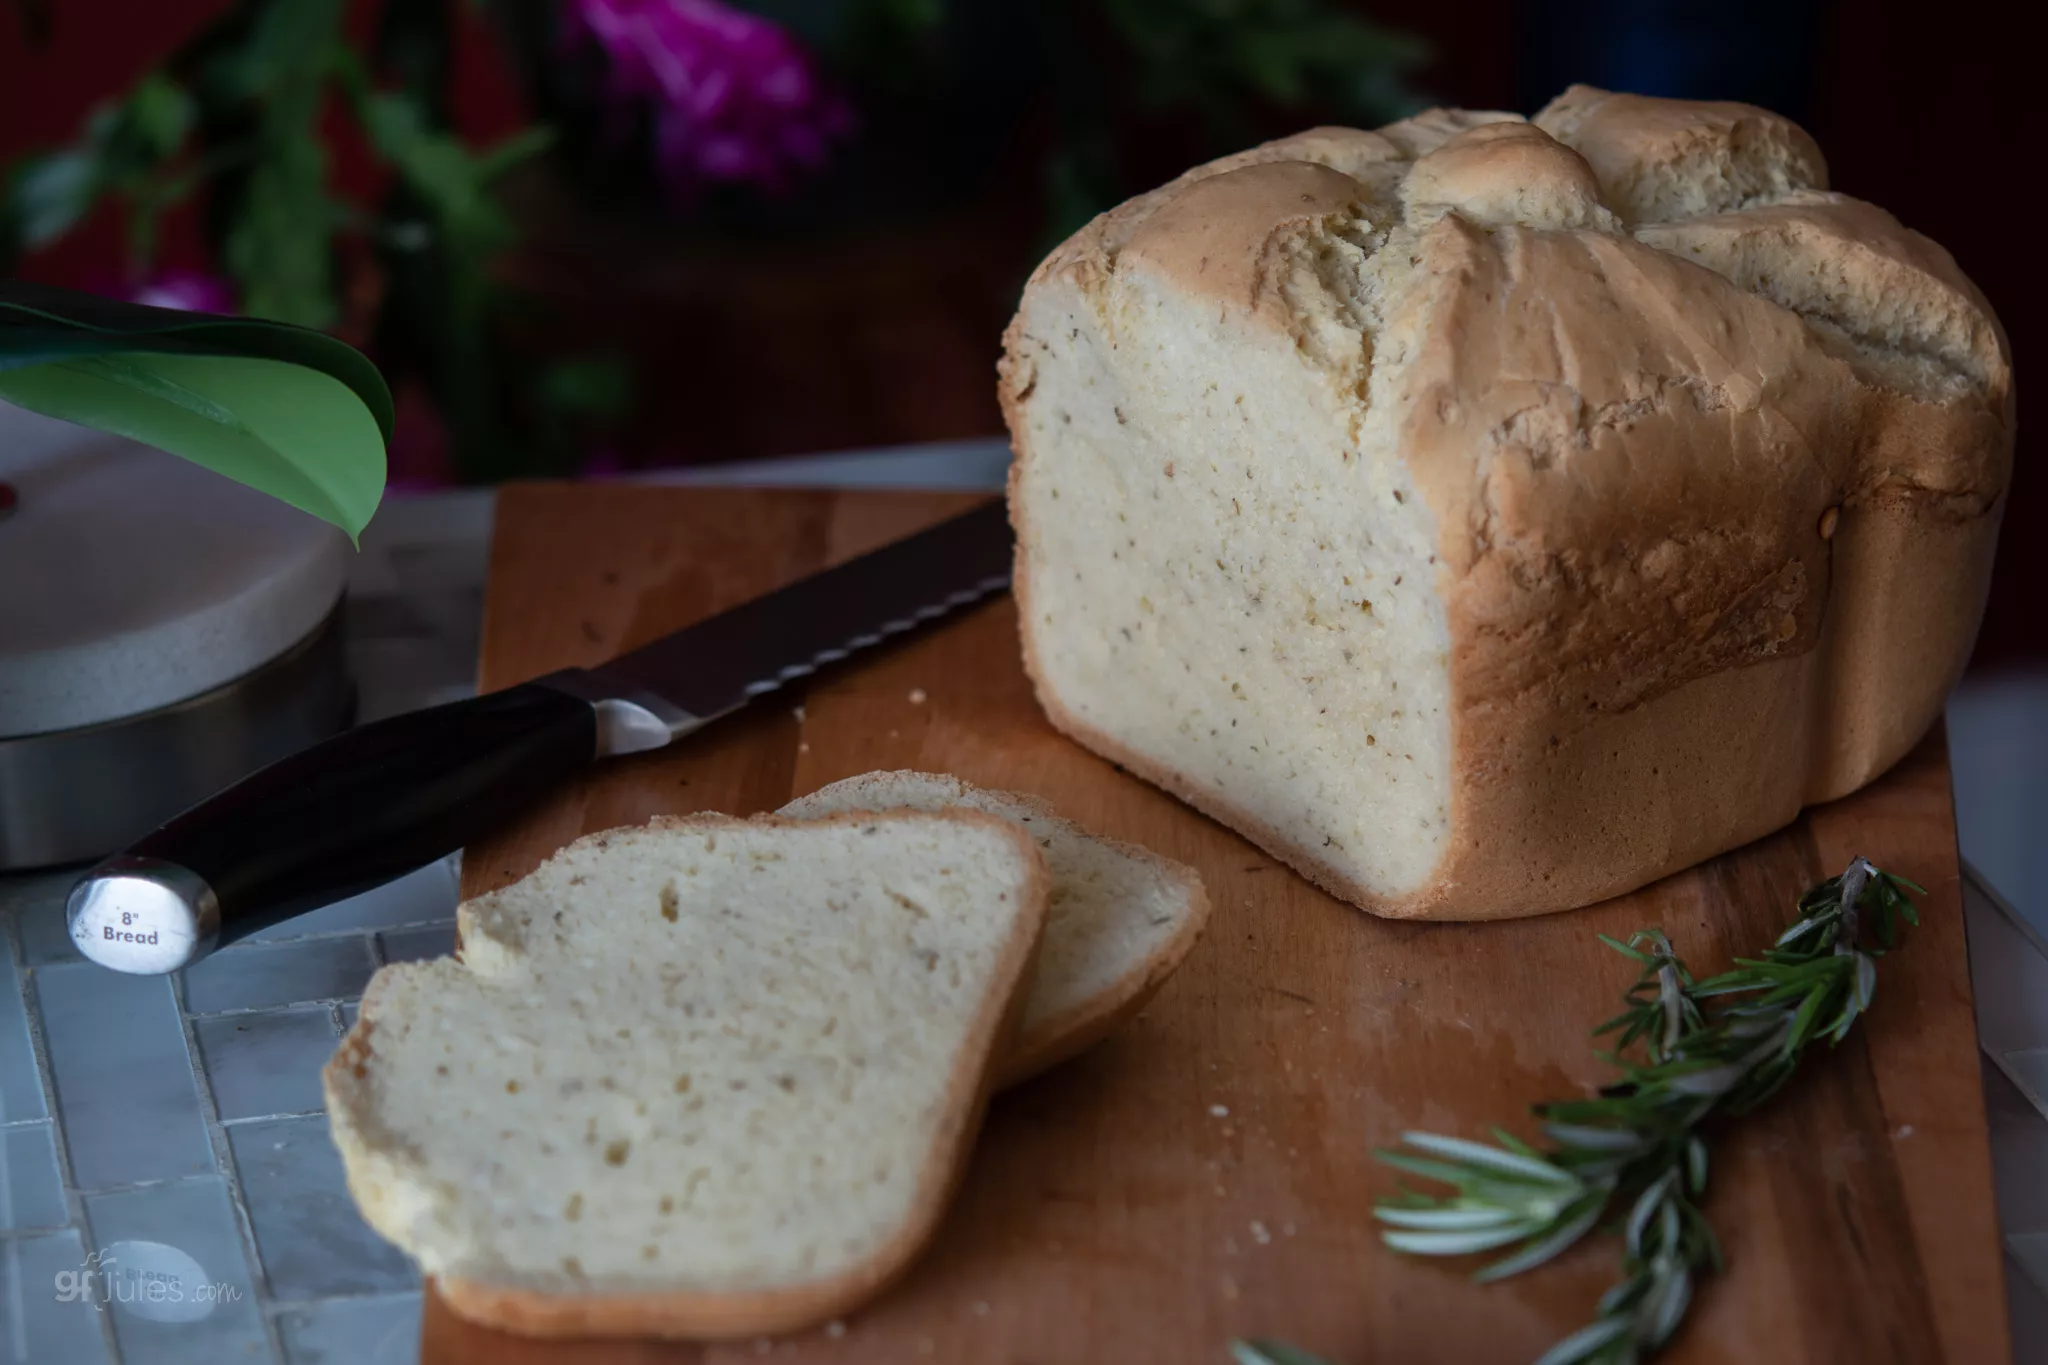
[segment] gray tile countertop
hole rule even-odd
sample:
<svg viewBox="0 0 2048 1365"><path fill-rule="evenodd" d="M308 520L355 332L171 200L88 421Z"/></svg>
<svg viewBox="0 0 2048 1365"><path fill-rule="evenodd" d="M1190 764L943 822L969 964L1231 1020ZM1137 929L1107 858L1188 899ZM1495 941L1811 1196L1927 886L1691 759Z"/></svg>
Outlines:
<svg viewBox="0 0 2048 1365"><path fill-rule="evenodd" d="M407 1365L417 1359L420 1307L416 1268L364 1227L349 1202L321 1110L318 1071L353 1018L356 998L377 964L444 954L452 947L456 870L452 859L232 946L178 978L128 978L79 961L63 931L61 905L70 872L0 877L0 1354L0 1365L171 1365L233 1361L279 1365ZM2037 927L2048 905L2007 906L1974 871L1964 883L2017 1361L2048 1360L2048 958ZM364 536L346 615L366 719L465 694L471 689L490 528L489 493L458 493L391 502ZM2038 888L2041 846L2025 834L2048 826L2048 764L2014 760L2015 745L2048 755L2048 678L2026 711L2024 681L1976 705L1966 691L1951 716L1965 853ZM662 482L996 487L1007 451L996 441L670 474Z"/></svg>
<svg viewBox="0 0 2048 1365"><path fill-rule="evenodd" d="M130 1365L210 1365L220 1361L402 1365L417 1358L418 1276L410 1261L369 1232L350 1204L323 1114L318 1074L352 1017L356 998L377 964L445 951L452 946L456 872L450 860L222 951L177 978L121 976L77 959L62 931L62 903L70 872L0 878L0 922L10 932L0 976L0 1300L0 1360L15 1365L128 1361Z"/></svg>

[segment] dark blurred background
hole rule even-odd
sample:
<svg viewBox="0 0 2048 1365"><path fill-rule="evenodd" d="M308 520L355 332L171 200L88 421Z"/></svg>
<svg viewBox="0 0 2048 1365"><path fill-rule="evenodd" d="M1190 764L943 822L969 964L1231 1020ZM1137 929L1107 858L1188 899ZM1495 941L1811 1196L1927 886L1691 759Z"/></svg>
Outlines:
<svg viewBox="0 0 2048 1365"><path fill-rule="evenodd" d="M373 353L394 382L402 412L391 464L396 489L540 474L572 475L1000 433L992 369L1018 286L1043 249L1097 210L1207 157L1319 121L1373 125L1436 103L1531 112L1573 80L1649 94L1747 100L1793 115L1821 141L1837 189L1876 201L1950 249L1999 309L2025 373L2042 289L2023 244L2031 169L2014 157L2034 123L2029 49L1995 0L1371 0L514 0L0 0L0 272L159 302L263 314L330 328ZM2030 467L2023 441L1978 668L2048 659L2036 599L2047 583L2048 476Z"/></svg>

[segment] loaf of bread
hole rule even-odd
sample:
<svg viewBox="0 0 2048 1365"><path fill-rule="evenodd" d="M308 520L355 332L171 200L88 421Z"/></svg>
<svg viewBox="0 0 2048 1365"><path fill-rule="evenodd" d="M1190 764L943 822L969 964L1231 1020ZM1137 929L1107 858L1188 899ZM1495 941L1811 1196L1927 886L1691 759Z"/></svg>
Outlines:
<svg viewBox="0 0 2048 1365"><path fill-rule="evenodd" d="M566 847L524 880L461 907L462 958L386 967L370 983L358 1022L324 1073L331 1127L355 1202L374 1229L415 1256L460 1315L536 1335L737 1336L797 1329L857 1306L906 1267L934 1229L976 1130L995 1061L1010 1046L1045 915L1049 881L1038 845L1016 824L977 812L857 814L812 822L697 816L590 836Z"/></svg>
<svg viewBox="0 0 2048 1365"><path fill-rule="evenodd" d="M977 810L1021 823L1042 847L1050 880L1049 909L1035 974L1026 999L1016 1040L997 1068L997 1088L1022 1082L1090 1047L1143 1007L1192 947L1208 914L1208 901L1199 875L1191 868L1132 844L1100 837L1058 816L1048 804L1031 796L980 788L951 775L885 770L845 779L790 802L778 813L808 819L852 810Z"/></svg>
<svg viewBox="0 0 2048 1365"><path fill-rule="evenodd" d="M1057 726L1227 823L1341 897L1382 915L1474 919L1542 913L1620 893L1789 823L1804 805L1849 793L1902 757L1937 715L1977 631L2012 456L2010 351L1993 312L1945 251L1873 205L1830 192L1820 149L1793 123L1752 106L1648 99L1575 86L1533 118L1442 109L1375 131L1321 128L1203 166L1096 219L1039 266L1008 334L1000 388L1016 451L1010 487L1023 650L1044 707Z"/></svg>

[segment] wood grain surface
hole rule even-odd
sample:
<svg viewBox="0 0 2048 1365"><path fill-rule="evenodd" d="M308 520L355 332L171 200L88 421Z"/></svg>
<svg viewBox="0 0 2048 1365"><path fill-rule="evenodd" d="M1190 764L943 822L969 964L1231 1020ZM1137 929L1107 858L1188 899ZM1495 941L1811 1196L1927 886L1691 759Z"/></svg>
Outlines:
<svg viewBox="0 0 2048 1365"><path fill-rule="evenodd" d="M1631 895L1565 915L1483 925L1382 922L1330 899L1241 839L1055 734L1036 707L1018 664L1012 605L1003 599L786 693L669 750L612 764L465 858L465 895L504 885L577 834L670 812L767 810L829 781L875 768L917 767L1047 797L1071 818L1197 866L1216 906L1205 938L1140 1019L1089 1054L995 1101L956 1206L908 1278L831 1334L720 1344L524 1341L465 1324L430 1296L422 1349L426 1362L736 1365L743 1361L1136 1365L1224 1362L1231 1337L1272 1334L1351 1365L1522 1362L1585 1320L1618 1265L1613 1238L1595 1238L1555 1265L1491 1288L1471 1285L1459 1264L1401 1258L1378 1246L1368 1211L1393 1180L1369 1155L1408 1127L1474 1135L1605 1079L1585 1030L1611 1013L1631 974L1594 936L1661 924L1696 968L1716 971L1782 930L1798 892L1861 853L1928 886L1923 928L1882 965L1875 1010L1839 1050L1816 1058L1782 1098L1716 1141L1709 1209L1731 1268L1704 1288L1671 1363L1993 1362L2010 1359L1944 743L1938 730L1881 782L1770 837ZM564 665L588 664L972 504L955 496L522 485L501 493L484 634L481 685L495 689Z"/></svg>

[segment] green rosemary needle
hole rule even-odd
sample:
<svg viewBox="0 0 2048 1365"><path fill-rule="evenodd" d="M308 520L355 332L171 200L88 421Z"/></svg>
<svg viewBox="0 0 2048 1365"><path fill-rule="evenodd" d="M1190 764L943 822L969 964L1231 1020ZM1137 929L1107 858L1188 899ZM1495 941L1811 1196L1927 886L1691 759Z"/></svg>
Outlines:
<svg viewBox="0 0 2048 1365"><path fill-rule="evenodd" d="M1591 1323L1555 1344L1536 1365L1632 1365L1666 1346L1686 1316L1698 1277L1721 1269L1720 1248L1698 1205L1708 1179L1708 1153L1701 1129L1709 1120L1745 1112L1769 1098L1791 1077L1808 1046L1823 1036L1838 1044L1873 1000L1876 958L1897 943L1899 923L1918 924L1911 893L1924 890L1857 857L1841 875L1815 886L1798 901L1798 919L1758 958L1738 958L1733 969L1703 980L1694 978L1661 930L1642 929L1623 942L1601 935L1602 941L1638 963L1639 975L1624 996L1625 1010L1593 1032L1620 1035L1610 1060L1623 1074L1593 1097L1537 1107L1544 1142L1540 1149L1496 1128L1492 1144L1412 1131L1401 1135L1405 1150L1376 1153L1386 1165L1450 1188L1451 1194L1404 1193L1382 1200L1375 1210L1389 1248L1417 1255L1459 1255L1507 1249L1475 1276L1493 1281L1540 1266L1616 1216L1623 1239L1623 1276L1600 1300ZM1232 1348L1239 1365L1326 1365L1317 1358L1276 1342L1237 1342Z"/></svg>

